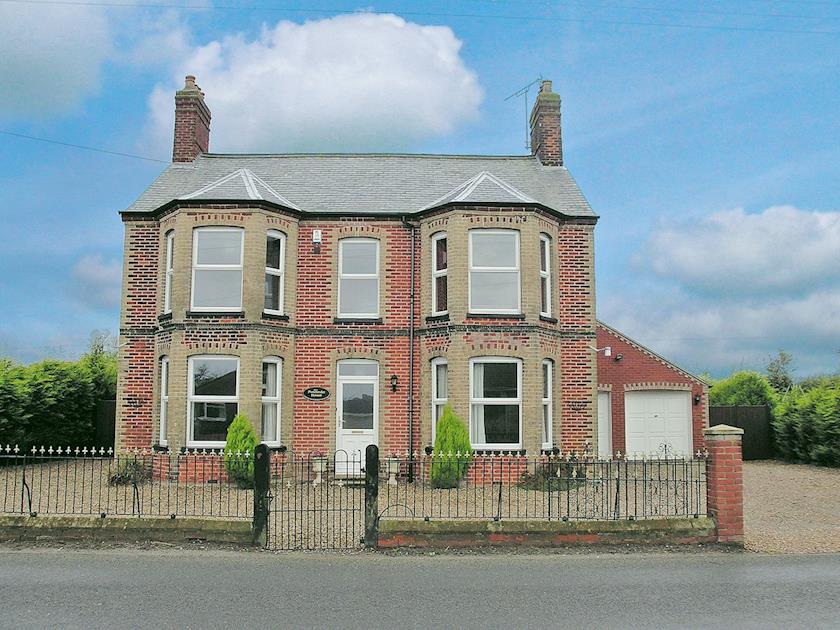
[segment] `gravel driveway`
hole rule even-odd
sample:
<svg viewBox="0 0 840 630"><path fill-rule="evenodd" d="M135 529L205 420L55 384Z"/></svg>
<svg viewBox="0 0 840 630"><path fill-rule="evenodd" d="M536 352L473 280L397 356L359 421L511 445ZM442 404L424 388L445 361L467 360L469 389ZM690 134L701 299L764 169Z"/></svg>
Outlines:
<svg viewBox="0 0 840 630"><path fill-rule="evenodd" d="M840 469L835 469L770 461L744 462L745 532L746 547L751 550L766 552L791 553L840 552Z"/></svg>

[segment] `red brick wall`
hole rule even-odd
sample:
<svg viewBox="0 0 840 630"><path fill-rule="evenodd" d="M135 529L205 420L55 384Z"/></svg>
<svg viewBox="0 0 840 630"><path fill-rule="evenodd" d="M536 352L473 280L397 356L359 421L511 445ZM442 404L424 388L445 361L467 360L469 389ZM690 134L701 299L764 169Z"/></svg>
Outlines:
<svg viewBox="0 0 840 630"><path fill-rule="evenodd" d="M707 388L702 382L690 377L640 348L603 327L598 325L597 334L597 348L610 346L612 350L612 357L605 357L603 352L598 352L598 386L611 386L612 434L612 451L626 452L624 399L626 385L641 385L649 389L668 388L668 386L690 386L692 399L696 394L702 397L699 405L692 404L692 428L693 450L701 449L704 443L703 430L707 426L708 412L708 403ZM619 353L623 356L620 361L614 360Z"/></svg>
<svg viewBox="0 0 840 630"><path fill-rule="evenodd" d="M121 382L116 413L117 430L116 449L149 447L152 441L155 365L154 333L157 326L157 300L159 245L159 230L157 221L132 221L126 223L123 287L124 297L120 331L121 347L119 351L120 365L119 378Z"/></svg>

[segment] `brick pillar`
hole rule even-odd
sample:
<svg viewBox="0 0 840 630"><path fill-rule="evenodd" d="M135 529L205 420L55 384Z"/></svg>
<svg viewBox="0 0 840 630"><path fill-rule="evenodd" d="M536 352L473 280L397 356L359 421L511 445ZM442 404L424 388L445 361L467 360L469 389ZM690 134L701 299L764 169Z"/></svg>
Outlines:
<svg viewBox="0 0 840 630"><path fill-rule="evenodd" d="M708 513L716 522L718 542L742 545L744 541L742 443L743 429L724 425L719 425L703 430L708 452L707 469L707 503Z"/></svg>

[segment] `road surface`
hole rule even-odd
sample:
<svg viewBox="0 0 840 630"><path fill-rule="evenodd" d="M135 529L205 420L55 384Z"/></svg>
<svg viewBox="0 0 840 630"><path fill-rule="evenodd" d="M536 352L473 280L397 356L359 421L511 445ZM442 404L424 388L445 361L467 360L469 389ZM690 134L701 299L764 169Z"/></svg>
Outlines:
<svg viewBox="0 0 840 630"><path fill-rule="evenodd" d="M734 628L840 627L840 555L784 556L733 553L615 554L579 555L390 556L367 554L278 554L204 550L100 550L4 549L0 551L0 628L248 628L252 627L395 628L561 627L576 628Z"/></svg>

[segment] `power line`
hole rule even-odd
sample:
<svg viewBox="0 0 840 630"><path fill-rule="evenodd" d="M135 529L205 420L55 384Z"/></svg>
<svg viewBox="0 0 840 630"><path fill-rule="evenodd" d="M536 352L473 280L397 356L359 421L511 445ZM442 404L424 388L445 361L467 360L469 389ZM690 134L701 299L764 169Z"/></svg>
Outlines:
<svg viewBox="0 0 840 630"><path fill-rule="evenodd" d="M124 3L100 1L82 2L71 0L0 0L3 3L52 6L80 6L122 8L176 9L202 11L259 11L270 12L331 14L357 14L382 15L397 14L410 17L455 18L529 22L550 22L596 24L704 30L712 31L823 35L840 35L840 30L817 30L711 25L638 21L632 20L611 20L596 18L580 18L553 16L536 16L409 11L363 11L343 9L320 9L288 7L242 6L216 5L212 6L204 6L177 4Z"/></svg>
<svg viewBox="0 0 840 630"><path fill-rule="evenodd" d="M0 130L0 134L25 139L79 149L123 157L168 164L167 161L154 158L121 152L113 151L99 148L76 144L50 139L38 137L2 130Z"/></svg>

